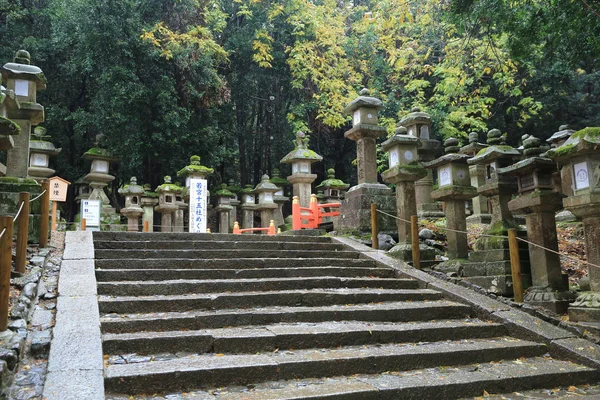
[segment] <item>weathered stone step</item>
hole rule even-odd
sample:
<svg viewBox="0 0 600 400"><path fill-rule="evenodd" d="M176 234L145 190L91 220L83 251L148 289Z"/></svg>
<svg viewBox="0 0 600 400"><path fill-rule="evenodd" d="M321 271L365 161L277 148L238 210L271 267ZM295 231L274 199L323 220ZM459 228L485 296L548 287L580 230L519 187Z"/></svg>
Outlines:
<svg viewBox="0 0 600 400"><path fill-rule="evenodd" d="M388 302L367 304L318 306L312 307L288 307L278 306L266 308L240 309L227 309L207 311L174 312L155 314L132 314L118 315L114 314L106 315L101 319L101 328L104 333L120 333L144 331L155 331L212 329L228 326L234 327L239 326L260 325L283 323L320 322L347 321L401 322L466 318L471 311L469 306L443 300L438 301Z"/></svg>
<svg viewBox="0 0 600 400"><path fill-rule="evenodd" d="M236 249L273 250L271 251L284 250L316 250L329 251L344 250L345 246L339 243L323 242L310 242L308 243L300 241L296 242L284 241L252 241L248 240L240 241L220 242L212 240L166 240L160 241L156 240L136 241L110 241L96 240L94 243L94 249L129 249L133 250L154 249L168 249L172 250L181 249Z"/></svg>
<svg viewBox="0 0 600 400"><path fill-rule="evenodd" d="M302 277L325 276L350 277L371 277L386 278L393 277L395 273L393 269L387 268L337 267L308 267L304 268L286 268L226 269L114 269L96 269L96 279L100 282L112 281L143 280L193 279L220 279L282 277Z"/></svg>
<svg viewBox="0 0 600 400"><path fill-rule="evenodd" d="M283 351L257 354L227 355L217 354L188 356L172 360L120 365L109 365L105 370L105 387L107 391L130 394L137 393L149 393L193 389L199 386L211 386L244 385L268 381L361 374L374 374L386 371L432 368L441 365L459 365L540 356L546 351L546 347L540 344L508 338L499 338L428 343L420 345L410 344L388 344L371 346L349 347L335 349Z"/></svg>
<svg viewBox="0 0 600 400"><path fill-rule="evenodd" d="M592 369L564 361L554 360L541 357L534 357L529 359L505 361L501 363L475 364L467 366L403 371L391 371L375 375L340 376L331 378L269 382L253 385L250 391L246 387L234 388L220 388L216 391L195 391L186 394L189 398L207 400L287 400L310 399L359 399L364 400L433 399L482 398L484 391L492 394L503 393L511 393L501 398L523 398L513 393L534 389L557 386L559 382L567 386L584 384L597 381L597 372Z"/></svg>
<svg viewBox="0 0 600 400"><path fill-rule="evenodd" d="M99 296L99 308L101 313L135 313L158 312L181 311L203 309L244 308L274 306L318 306L336 304L349 304L392 301L414 301L437 300L442 298L441 292L425 289L415 290L343 289L315 289L311 290L294 290L270 292L254 292L207 294L196 295L117 297Z"/></svg>
<svg viewBox="0 0 600 400"><path fill-rule="evenodd" d="M362 259L320 258L301 258L295 259L273 258L243 258L234 259L196 259L190 258L166 259L99 259L95 260L95 264L96 268L105 269L126 269L130 268L137 269L163 269L167 268L182 269L249 269L262 268L266 269L275 268L293 268L320 267L324 266L335 267L372 267L376 265L372 260Z"/></svg>
<svg viewBox="0 0 600 400"><path fill-rule="evenodd" d="M105 354L123 354L127 353L146 354L189 352L198 354L207 353L225 353L232 354L277 351L281 349L304 349L313 347L332 348L340 346L371 345L379 343L434 342L438 341L497 337L507 334L503 325L472 320L448 320L444 321L395 324L391 323L343 322L304 323L216 329L208 330L128 333L124 334L103 334L103 350Z"/></svg>
<svg viewBox="0 0 600 400"><path fill-rule="evenodd" d="M194 233L170 233L154 232L150 233L138 232L93 232L94 241L144 241L148 240L157 241L188 240L213 241L217 242L221 241L225 242L246 241L277 242L292 242L319 243L331 243L331 238L324 236L297 236L277 235L273 236L244 234L240 235L211 233L210 234Z"/></svg>
<svg viewBox="0 0 600 400"><path fill-rule="evenodd" d="M159 249L151 250L137 250L106 249L102 250L95 250L95 259L112 259L116 258L121 260L130 259L161 259L165 260L170 259L185 258L208 259L269 258L292 259L299 258L332 258L355 259L359 257L360 253L353 251L334 251L312 250L242 250L238 249L180 250Z"/></svg>
<svg viewBox="0 0 600 400"><path fill-rule="evenodd" d="M362 288L397 289L418 289L418 282L413 279L373 278L312 277L303 277L299 278L270 278L248 279L212 280L192 280L138 281L98 282L98 295L129 296L176 295L195 293L243 292L313 289Z"/></svg>

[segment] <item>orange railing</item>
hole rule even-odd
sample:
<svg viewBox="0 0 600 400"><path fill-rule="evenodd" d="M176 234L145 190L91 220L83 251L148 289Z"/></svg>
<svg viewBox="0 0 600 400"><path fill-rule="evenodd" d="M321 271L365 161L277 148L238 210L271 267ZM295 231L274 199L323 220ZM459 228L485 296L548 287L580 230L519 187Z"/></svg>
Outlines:
<svg viewBox="0 0 600 400"><path fill-rule="evenodd" d="M274 220L271 220L268 228L250 228L240 229L238 221L234 222L233 233L234 234L240 234L248 232L255 232L266 231L267 236L268 235L275 235L276 233L275 227Z"/></svg>
<svg viewBox="0 0 600 400"><path fill-rule="evenodd" d="M341 215L339 211L323 211L326 209L339 208L341 204L339 203L334 203L318 204L316 195L312 194L309 207L301 207L300 205L298 196L294 196L292 207L292 230L309 229L317 229L325 217L333 217Z"/></svg>

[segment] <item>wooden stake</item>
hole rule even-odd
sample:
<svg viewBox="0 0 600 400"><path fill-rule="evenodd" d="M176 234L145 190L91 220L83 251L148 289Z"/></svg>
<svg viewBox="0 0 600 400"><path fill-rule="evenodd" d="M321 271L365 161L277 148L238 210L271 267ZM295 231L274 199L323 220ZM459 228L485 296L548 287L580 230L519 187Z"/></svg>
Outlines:
<svg viewBox="0 0 600 400"><path fill-rule="evenodd" d="M57 218L57 203L56 201L52 201L52 222L51 227L52 225L52 231L56 231L57 229L56 216Z"/></svg>
<svg viewBox="0 0 600 400"><path fill-rule="evenodd" d="M149 221L144 221L143 232L149 232Z"/></svg>
<svg viewBox="0 0 600 400"><path fill-rule="evenodd" d="M521 275L521 271L519 251L517 237L517 233L516 229L508 229L508 236L510 255L512 278L514 297L514 301L518 303L523 303L523 289Z"/></svg>
<svg viewBox="0 0 600 400"><path fill-rule="evenodd" d="M411 234L412 250L413 266L418 269L420 269L420 248L419 243L418 220L418 216L411 216Z"/></svg>
<svg viewBox="0 0 600 400"><path fill-rule="evenodd" d="M86 231L86 218L82 218L81 221L81 229L82 231Z"/></svg>
<svg viewBox="0 0 600 400"><path fill-rule="evenodd" d="M372 235L372 248L376 250L380 249L379 248L378 235L378 223L377 208L377 204L373 203L371 205L371 213Z"/></svg>
<svg viewBox="0 0 600 400"><path fill-rule="evenodd" d="M40 199L41 203L41 220L40 224L39 245L41 249L47 247L48 241L49 210L50 187L48 180L43 180L41 184L43 194Z"/></svg>
<svg viewBox="0 0 600 400"><path fill-rule="evenodd" d="M15 270L20 273L25 273L25 268L27 260L27 247L28 237L29 219L30 205L29 201L30 197L30 193L26 192L21 192L19 195L19 208L23 203L23 206L16 222L18 227L17 234L16 247L15 266Z"/></svg>
<svg viewBox="0 0 600 400"><path fill-rule="evenodd" d="M7 229L0 240L0 332L3 332L7 330L8 322L8 313L10 290L10 282L12 255L13 223L13 217L9 216L0 216L0 233L3 229Z"/></svg>

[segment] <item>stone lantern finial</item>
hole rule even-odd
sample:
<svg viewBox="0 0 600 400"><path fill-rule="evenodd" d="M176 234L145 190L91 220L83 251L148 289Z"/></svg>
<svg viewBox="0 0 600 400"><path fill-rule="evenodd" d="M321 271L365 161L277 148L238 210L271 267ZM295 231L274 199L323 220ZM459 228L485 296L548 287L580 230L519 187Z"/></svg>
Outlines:
<svg viewBox="0 0 600 400"><path fill-rule="evenodd" d="M490 145L502 145L506 143L503 143L502 134L500 130L498 129L492 129L488 131L487 136L487 143Z"/></svg>
<svg viewBox="0 0 600 400"><path fill-rule="evenodd" d="M472 132L468 134L469 144L476 143L478 142L479 138L479 134L476 132Z"/></svg>
<svg viewBox="0 0 600 400"><path fill-rule="evenodd" d="M171 184L172 182L171 176L168 175L164 177L164 183L167 184Z"/></svg>
<svg viewBox="0 0 600 400"><path fill-rule="evenodd" d="M29 52L25 50L18 50L15 54L14 61L15 63L29 65L31 64L31 57Z"/></svg>
<svg viewBox="0 0 600 400"><path fill-rule="evenodd" d="M527 134L522 136L522 141L524 150L523 151L524 156L528 158L536 157L550 149L547 145L543 145L541 140L538 138Z"/></svg>
<svg viewBox="0 0 600 400"><path fill-rule="evenodd" d="M358 93L362 96L369 96L370 94L370 90L366 88L364 88Z"/></svg>
<svg viewBox="0 0 600 400"><path fill-rule="evenodd" d="M444 145L445 154L452 154L457 153L460 149L459 143L458 139L454 138L449 138L444 141L443 145Z"/></svg>

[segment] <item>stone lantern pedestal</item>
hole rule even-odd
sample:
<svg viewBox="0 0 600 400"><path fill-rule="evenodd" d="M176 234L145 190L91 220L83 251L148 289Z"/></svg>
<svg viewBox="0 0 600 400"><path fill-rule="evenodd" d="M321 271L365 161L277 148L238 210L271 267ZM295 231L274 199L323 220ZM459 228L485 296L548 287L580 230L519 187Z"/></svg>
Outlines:
<svg viewBox="0 0 600 400"><path fill-rule="evenodd" d="M144 193L143 187L137 184L137 177L132 177L129 184L119 189L119 193L125 196L125 207L120 210L121 214L127 217L128 222L128 226L127 230L130 232L139 232L139 218L145 213L141 206L141 197Z"/></svg>
<svg viewBox="0 0 600 400"><path fill-rule="evenodd" d="M517 184L514 178L498 175L497 170L511 165L521 157L519 151L505 144L505 139L499 130L493 129L488 134L488 142L490 146L482 150L474 157L468 160L469 165L483 165L485 172L485 183L478 187L478 193L486 197L489 201L492 218L485 236L480 237L475 244L475 251L469 255L469 262L463 265L462 275L466 277L469 281L486 289L491 293L504 296L512 296L513 290L508 239L494 236L507 236L508 229L515 228L519 236L524 237L527 233L520 228L508 207L508 203L517 192ZM526 243L520 242L521 254L521 269L524 289L530 285L529 260Z"/></svg>
<svg viewBox="0 0 600 400"><path fill-rule="evenodd" d="M157 187L156 191L159 195L158 204L155 209L161 214L161 232L173 232L173 214L180 208L176 200L176 196L181 193L183 189L176 185L171 183L171 176L165 176L163 184Z"/></svg>
<svg viewBox="0 0 600 400"><path fill-rule="evenodd" d="M396 134L382 144L382 149L389 153L390 168L382 173L383 181L396 184L396 208L397 216L403 220L397 219L398 243L387 253L404 261L412 261L412 241L410 220L412 216L417 214L415 195L415 182L425 176L427 172L423 166L417 162L417 149L420 143L417 138L406 134L406 128L400 127L396 130ZM424 246L421 256L423 260L433 259L434 255L427 246Z"/></svg>
<svg viewBox="0 0 600 400"><path fill-rule="evenodd" d="M292 173L286 180L293 185L293 196L299 196L301 207L309 207L312 190L311 185L318 176L311 173L311 164L321 161L322 157L309 148L309 137L302 132L298 132L294 141L295 148L282 159L281 163L291 164L292 168Z"/></svg>
<svg viewBox="0 0 600 400"><path fill-rule="evenodd" d="M241 201L242 203L240 207L242 211L242 229L254 228L254 214L257 207L256 202L254 189L251 185L247 185L241 192Z"/></svg>
<svg viewBox="0 0 600 400"><path fill-rule="evenodd" d="M572 188L573 194L563 199L564 208L570 211L577 217L582 219L584 228L584 236L586 259L590 263L600 267L600 127L589 127L575 133L561 146L548 152L549 157L559 162L563 168L570 167L572 174ZM581 293L569 309L569 316L571 321L581 321L600 322L600 268L588 264L588 272L590 283L590 291ZM563 181L563 186L568 182Z"/></svg>
<svg viewBox="0 0 600 400"><path fill-rule="evenodd" d="M510 210L516 213L525 214L527 230L527 239L531 242L558 252L558 242L556 230L555 212L562 207L562 195L554 190L552 176L557 170L556 163L547 158L537 157L546 149L540 148L540 139L532 137L524 139L525 152L529 157L511 166L497 170L501 176L516 177L518 181L519 196L512 200L508 204ZM530 304L541 306L559 314L566 312L569 303L575 300L576 295L569 291L567 276L562 274L560 264L560 257L556 254L530 244L529 251L532 285L527 291L524 301Z"/></svg>
<svg viewBox="0 0 600 400"><path fill-rule="evenodd" d="M274 213L274 219L276 227L280 227L285 224L283 213L283 208L284 204L288 202L289 198L284 195L285 189L290 183L285 179L280 177L279 174L280 173L278 169L273 169L273 176L270 181L280 189L274 194L274 201L278 206Z"/></svg>
<svg viewBox="0 0 600 400"><path fill-rule="evenodd" d="M468 243L466 231L466 224L465 201L477 196L477 189L470 185L469 167L466 163L470 156L455 153L459 150L458 139L450 138L444 142L446 151L445 155L423 165L429 169L437 168L438 179L438 189L431 193L432 199L445 202L445 208L446 224L449 229L446 233L448 245L448 256L450 260L466 260L468 256Z"/></svg>
<svg viewBox="0 0 600 400"><path fill-rule="evenodd" d="M356 142L357 150L357 170L358 184L350 188L341 204L340 211L340 217L334 222L334 230L341 232L359 233L364 232L371 232L371 204L375 203L379 209L392 215L396 215L396 207L392 190L385 185L378 182L377 169L376 140L386 134L386 129L378 125L378 111L383 108L383 103L379 99L369 96L370 92L366 89L362 89L359 96L350 103L344 110L347 115L351 115L353 119L353 128L345 132L345 138ZM381 214L379 218L379 226L381 231L393 231L396 226L395 219Z"/></svg>
<svg viewBox="0 0 600 400"><path fill-rule="evenodd" d="M142 217L142 225L143 227L147 221L148 223L148 232L154 232L154 209L158 204L158 194L151 191L151 187L148 183L143 186L144 190L144 193L141 197L140 201L140 205L143 209L144 213Z"/></svg>
<svg viewBox="0 0 600 400"><path fill-rule="evenodd" d="M215 193L217 204L215 210L219 215L219 233L229 233L230 221L230 214L233 208L230 203L231 199L236 196L227 189L227 184L221 184L221 188Z"/></svg>
<svg viewBox="0 0 600 400"><path fill-rule="evenodd" d="M467 224L473 223L476 224L489 224L491 220L491 215L489 212L488 202L486 196L478 195L472 199L473 207L473 213L466 218ZM469 136L469 144L462 147L459 151L459 153L472 157L476 156L480 151L489 145L480 143L478 140L479 134L473 131ZM469 174L471 181L471 186L476 188L476 189L485 184L485 165L475 164L469 166Z"/></svg>
<svg viewBox="0 0 600 400"><path fill-rule="evenodd" d="M234 222L238 221L238 207L240 206L241 202L239 195L242 190L240 186L235 183L233 179L230 179L228 183L227 189L235 196L230 199L230 205L232 206L232 210L230 212L229 222L229 226L230 230L234 230L233 229Z"/></svg>
<svg viewBox="0 0 600 400"><path fill-rule="evenodd" d="M258 196L258 203L256 206L256 210L260 212L261 220L261 227L266 228L270 227L270 221L273 220L273 216L274 212L278 207L274 200L274 194L280 189L269 181L269 175L263 175L260 183L256 187L254 191Z"/></svg>
<svg viewBox="0 0 600 400"><path fill-rule="evenodd" d="M409 135L420 139L421 145L418 150L418 160L423 163L431 161L442 154L441 143L437 140L431 139L431 132L432 120L430 115L415 107L411 112L399 121L398 126L405 126ZM418 216L421 218L440 218L444 217L444 213L440 210L440 205L432 199L431 194L433 190L433 170L428 168L426 176L415 183L416 200Z"/></svg>

